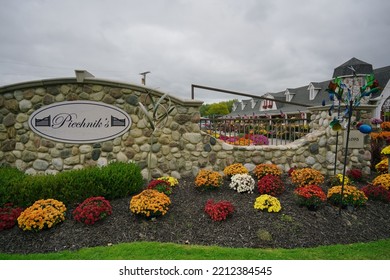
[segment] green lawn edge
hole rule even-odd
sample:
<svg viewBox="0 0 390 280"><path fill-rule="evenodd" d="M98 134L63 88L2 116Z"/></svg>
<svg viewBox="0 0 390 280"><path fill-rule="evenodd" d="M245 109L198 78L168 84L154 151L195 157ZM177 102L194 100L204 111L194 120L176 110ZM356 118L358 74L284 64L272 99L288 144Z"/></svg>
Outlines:
<svg viewBox="0 0 390 280"><path fill-rule="evenodd" d="M281 249L232 248L212 246L183 245L170 243L148 242L123 243L110 246L104 246L89 248L85 248L75 251L71 251L65 250L60 252L32 254L10 254L0 253L0 260L390 260L390 239L386 239L364 243L357 243L345 245L337 245L321 246L313 248Z"/></svg>

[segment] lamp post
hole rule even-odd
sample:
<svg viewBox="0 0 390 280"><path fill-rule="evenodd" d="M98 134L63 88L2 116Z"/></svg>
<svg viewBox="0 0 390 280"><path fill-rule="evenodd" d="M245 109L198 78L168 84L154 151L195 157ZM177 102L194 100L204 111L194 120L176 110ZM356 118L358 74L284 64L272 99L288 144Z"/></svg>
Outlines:
<svg viewBox="0 0 390 280"><path fill-rule="evenodd" d="M142 80L141 81L143 85L146 85L146 75L152 72L148 71L147 71L145 72L140 73L138 74L142 76Z"/></svg>

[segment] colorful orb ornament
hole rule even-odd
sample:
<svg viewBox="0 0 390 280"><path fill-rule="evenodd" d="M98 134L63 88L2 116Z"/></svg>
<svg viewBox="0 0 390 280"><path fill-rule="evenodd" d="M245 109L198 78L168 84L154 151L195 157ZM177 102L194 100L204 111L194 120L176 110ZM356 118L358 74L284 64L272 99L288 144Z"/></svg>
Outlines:
<svg viewBox="0 0 390 280"><path fill-rule="evenodd" d="M358 128L361 133L368 134L372 132L372 127L370 125L366 124L363 124L358 127L360 128Z"/></svg>

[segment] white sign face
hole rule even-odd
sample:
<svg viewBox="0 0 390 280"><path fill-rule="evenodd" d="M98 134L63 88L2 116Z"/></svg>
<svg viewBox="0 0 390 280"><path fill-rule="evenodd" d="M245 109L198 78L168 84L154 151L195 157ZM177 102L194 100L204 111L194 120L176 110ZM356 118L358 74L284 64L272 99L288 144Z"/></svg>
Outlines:
<svg viewBox="0 0 390 280"><path fill-rule="evenodd" d="M92 143L105 141L119 136L125 133L131 127L131 119L127 113L120 109L114 106L99 102L89 101L68 101L56 103L43 107L32 113L29 119L29 126L34 132L41 136L55 141L69 143Z"/></svg>
<svg viewBox="0 0 390 280"><path fill-rule="evenodd" d="M350 130L350 132L348 142L348 148L363 148L364 146L364 139L365 135L358 130ZM344 131L344 139L346 139L347 133L348 132Z"/></svg>

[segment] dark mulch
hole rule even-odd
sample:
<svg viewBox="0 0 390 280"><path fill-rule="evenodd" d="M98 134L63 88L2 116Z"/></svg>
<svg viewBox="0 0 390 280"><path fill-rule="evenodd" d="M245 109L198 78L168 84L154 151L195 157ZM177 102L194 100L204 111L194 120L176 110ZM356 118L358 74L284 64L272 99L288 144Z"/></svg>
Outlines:
<svg viewBox="0 0 390 280"><path fill-rule="evenodd" d="M170 210L165 216L150 220L136 216L129 211L129 197L112 201L113 214L104 220L90 226L79 223L70 218L73 207L69 207L68 218L65 222L51 229L38 232L25 232L16 227L0 232L0 251L8 253L22 253L53 252L63 250L75 250L86 247L105 246L126 242L145 241L171 242L181 244L214 245L229 247L270 248L282 248L315 247L320 245L343 244L371 241L390 237L390 205L382 202L369 201L366 206L352 211L342 209L342 215L338 215L340 209L327 204L315 212L297 206L293 194L293 187L287 183L287 191L279 197L282 205L282 211L278 213L268 213L253 209L254 201L260 194L241 194L229 189L227 181L221 189L212 191L195 191L194 178L180 179L180 186L176 187L171 197L172 203ZM216 201L223 200L230 200L235 205L235 213L225 221L214 223L204 211L204 207L207 200L212 198Z"/></svg>

